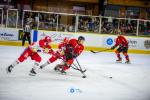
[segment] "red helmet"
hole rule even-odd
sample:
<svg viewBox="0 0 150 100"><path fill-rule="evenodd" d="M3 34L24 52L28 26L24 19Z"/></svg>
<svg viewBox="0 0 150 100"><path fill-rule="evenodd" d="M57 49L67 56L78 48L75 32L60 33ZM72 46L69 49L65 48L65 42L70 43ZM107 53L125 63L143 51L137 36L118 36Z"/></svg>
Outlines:
<svg viewBox="0 0 150 100"><path fill-rule="evenodd" d="M51 42L52 41L50 36L47 36L43 39L47 42Z"/></svg>
<svg viewBox="0 0 150 100"><path fill-rule="evenodd" d="M68 43L69 42L69 38L65 37L63 41L63 42Z"/></svg>

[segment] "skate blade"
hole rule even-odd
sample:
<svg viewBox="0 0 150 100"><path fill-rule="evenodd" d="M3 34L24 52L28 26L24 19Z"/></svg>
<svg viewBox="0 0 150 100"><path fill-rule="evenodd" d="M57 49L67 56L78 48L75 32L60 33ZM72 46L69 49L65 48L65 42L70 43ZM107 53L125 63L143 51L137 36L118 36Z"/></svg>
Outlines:
<svg viewBox="0 0 150 100"><path fill-rule="evenodd" d="M35 76L37 74L29 73L29 76Z"/></svg>
<svg viewBox="0 0 150 100"><path fill-rule="evenodd" d="M58 69L54 69L55 72L60 72L60 70Z"/></svg>
<svg viewBox="0 0 150 100"><path fill-rule="evenodd" d="M131 64L131 62L127 62L129 63L125 62L125 64Z"/></svg>
<svg viewBox="0 0 150 100"><path fill-rule="evenodd" d="M116 61L116 63L122 63L122 61Z"/></svg>
<svg viewBox="0 0 150 100"><path fill-rule="evenodd" d="M6 73L8 74L12 73L8 71L8 68L6 68Z"/></svg>
<svg viewBox="0 0 150 100"><path fill-rule="evenodd" d="M56 72L61 72L58 70L53 70Z"/></svg>
<svg viewBox="0 0 150 100"><path fill-rule="evenodd" d="M61 75L67 75L67 73L64 73L60 72Z"/></svg>
<svg viewBox="0 0 150 100"><path fill-rule="evenodd" d="M61 72L61 69L55 69L54 67L54 71L57 72Z"/></svg>

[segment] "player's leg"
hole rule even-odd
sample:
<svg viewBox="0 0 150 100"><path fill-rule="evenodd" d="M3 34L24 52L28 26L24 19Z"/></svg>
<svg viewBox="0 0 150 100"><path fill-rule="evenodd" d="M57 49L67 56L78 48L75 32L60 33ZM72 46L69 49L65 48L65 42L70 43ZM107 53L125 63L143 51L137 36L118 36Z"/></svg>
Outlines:
<svg viewBox="0 0 150 100"><path fill-rule="evenodd" d="M14 62L6 68L7 73L11 73L13 68L15 67L13 66L17 66L15 65L19 64L19 60L17 60Z"/></svg>
<svg viewBox="0 0 150 100"><path fill-rule="evenodd" d="M62 74L66 74L66 72L70 67L73 62L73 59L69 59L71 60L63 61L62 63L55 67L55 68L59 69L59 70Z"/></svg>
<svg viewBox="0 0 150 100"><path fill-rule="evenodd" d="M6 72L10 72L8 73L12 72L12 69L17 65L22 62L26 59L27 59L30 54L30 50L29 49L25 49L24 51L17 60L10 65L8 66L6 70L8 71Z"/></svg>
<svg viewBox="0 0 150 100"><path fill-rule="evenodd" d="M62 67L61 73L64 74L62 73L66 73L66 70L68 70L73 62L74 60L74 59L71 53L68 53L64 55L63 58L64 59L63 62L64 63Z"/></svg>
<svg viewBox="0 0 150 100"><path fill-rule="evenodd" d="M61 70L62 66L61 68L62 65L61 64L57 64L54 68L54 69L56 72L60 72L62 69Z"/></svg>
<svg viewBox="0 0 150 100"><path fill-rule="evenodd" d="M49 64L54 62L58 59L57 56L52 56L49 60L40 66L40 69L44 68L45 66L49 65Z"/></svg>
<svg viewBox="0 0 150 100"><path fill-rule="evenodd" d="M123 55L125 56L126 62L124 63L130 63L130 61L129 57L127 53L128 51L128 47L124 47L123 50Z"/></svg>
<svg viewBox="0 0 150 100"><path fill-rule="evenodd" d="M30 75L34 75L32 76L36 75L36 70L39 66L39 64L41 61L42 60L39 54L37 53L33 53L35 54L31 55L31 59L35 61L35 62L31 70L30 71Z"/></svg>
<svg viewBox="0 0 150 100"><path fill-rule="evenodd" d="M64 70L68 69L68 65L63 61L63 62L60 63L62 64L57 64L54 69L56 72L61 72L61 74L66 74L66 71Z"/></svg>
<svg viewBox="0 0 150 100"><path fill-rule="evenodd" d="M31 35L28 31L27 38L30 45L31 43Z"/></svg>
<svg viewBox="0 0 150 100"><path fill-rule="evenodd" d="M24 46L26 38L26 33L23 34L22 42L22 46Z"/></svg>
<svg viewBox="0 0 150 100"><path fill-rule="evenodd" d="M121 59L120 53L122 50L122 48L120 46L115 52L118 59L117 58L116 62L122 62L122 57Z"/></svg>
<svg viewBox="0 0 150 100"><path fill-rule="evenodd" d="M35 62L31 70L30 69L30 74L29 75L35 76L37 74L35 70L36 70L39 65L39 62Z"/></svg>

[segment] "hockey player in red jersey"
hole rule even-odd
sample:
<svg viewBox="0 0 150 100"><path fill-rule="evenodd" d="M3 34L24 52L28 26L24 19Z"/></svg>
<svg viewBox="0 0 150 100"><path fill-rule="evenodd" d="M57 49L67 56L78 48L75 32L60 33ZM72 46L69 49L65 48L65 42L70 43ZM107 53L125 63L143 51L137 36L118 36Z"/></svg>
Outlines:
<svg viewBox="0 0 150 100"><path fill-rule="evenodd" d="M53 69L58 70L63 74L66 74L66 70L68 70L71 66L74 60L75 59L81 54L84 49L84 45L83 44L85 40L86 39L82 36L79 36L77 41L77 39L71 39L66 46L65 54L64 54L62 63L57 65L57 66Z"/></svg>
<svg viewBox="0 0 150 100"><path fill-rule="evenodd" d="M79 36L78 39L77 41L77 39L73 39L69 40L69 42L63 46L64 50L63 52L65 53L61 56L63 61L62 63L57 65L54 69L54 70L59 71L62 73L67 73L65 71L70 68L71 64L73 63L74 59L80 55L84 49L83 42L84 44L85 38L83 36ZM48 61L44 64L41 66L44 67L49 64L52 63L51 59L48 60L50 61Z"/></svg>
<svg viewBox="0 0 150 100"><path fill-rule="evenodd" d="M54 51L51 58L49 58L49 59L46 63L40 66L41 69L48 65L49 64L54 62L58 59L64 56L64 52L66 48L66 46L69 41L69 39L68 38L64 38L64 39L60 44L59 42L58 49L54 54Z"/></svg>
<svg viewBox="0 0 150 100"><path fill-rule="evenodd" d="M116 39L115 45L111 47L112 50L116 48L118 46L119 46L117 50L115 50L115 52L117 56L118 60L115 61L119 62L122 62L122 58L120 56L120 52L122 52L125 57L126 61L125 63L130 63L129 57L127 53L128 53L128 42L126 38L122 35L121 34L120 30L118 33L119 33L118 37Z"/></svg>
<svg viewBox="0 0 150 100"><path fill-rule="evenodd" d="M39 52L52 53L53 51L51 48L51 44L50 46L51 41L51 37L47 36L45 36L44 39L42 39L37 42L33 43L27 47L16 61L9 66L7 68L7 72L10 73L14 67L20 63L21 63L27 59L28 57L32 57L30 58L35 61L35 62L32 69L31 69L30 73L31 75L35 75L36 74L35 70L39 65L39 64L41 61L42 60L39 54L37 53Z"/></svg>

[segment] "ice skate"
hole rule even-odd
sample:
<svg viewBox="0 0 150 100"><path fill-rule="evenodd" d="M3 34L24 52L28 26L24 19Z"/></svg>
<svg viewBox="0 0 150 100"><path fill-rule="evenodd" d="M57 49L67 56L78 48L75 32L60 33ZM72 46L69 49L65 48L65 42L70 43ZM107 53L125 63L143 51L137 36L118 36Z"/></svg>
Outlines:
<svg viewBox="0 0 150 100"><path fill-rule="evenodd" d="M127 64L131 64L130 60L128 60L124 63Z"/></svg>
<svg viewBox="0 0 150 100"><path fill-rule="evenodd" d="M42 65L41 64L40 69L42 69L46 66Z"/></svg>
<svg viewBox="0 0 150 100"><path fill-rule="evenodd" d="M56 65L54 69L56 72L60 72L61 70L60 65Z"/></svg>
<svg viewBox="0 0 150 100"><path fill-rule="evenodd" d="M31 76L35 76L37 74L33 68L32 68L29 74Z"/></svg>
<svg viewBox="0 0 150 100"><path fill-rule="evenodd" d="M66 75L67 74L63 69L60 71L62 75Z"/></svg>
<svg viewBox="0 0 150 100"><path fill-rule="evenodd" d="M122 59L118 59L117 61L116 59L116 63L122 63Z"/></svg>
<svg viewBox="0 0 150 100"><path fill-rule="evenodd" d="M11 73L12 72L13 66L11 65L6 68L7 73Z"/></svg>

